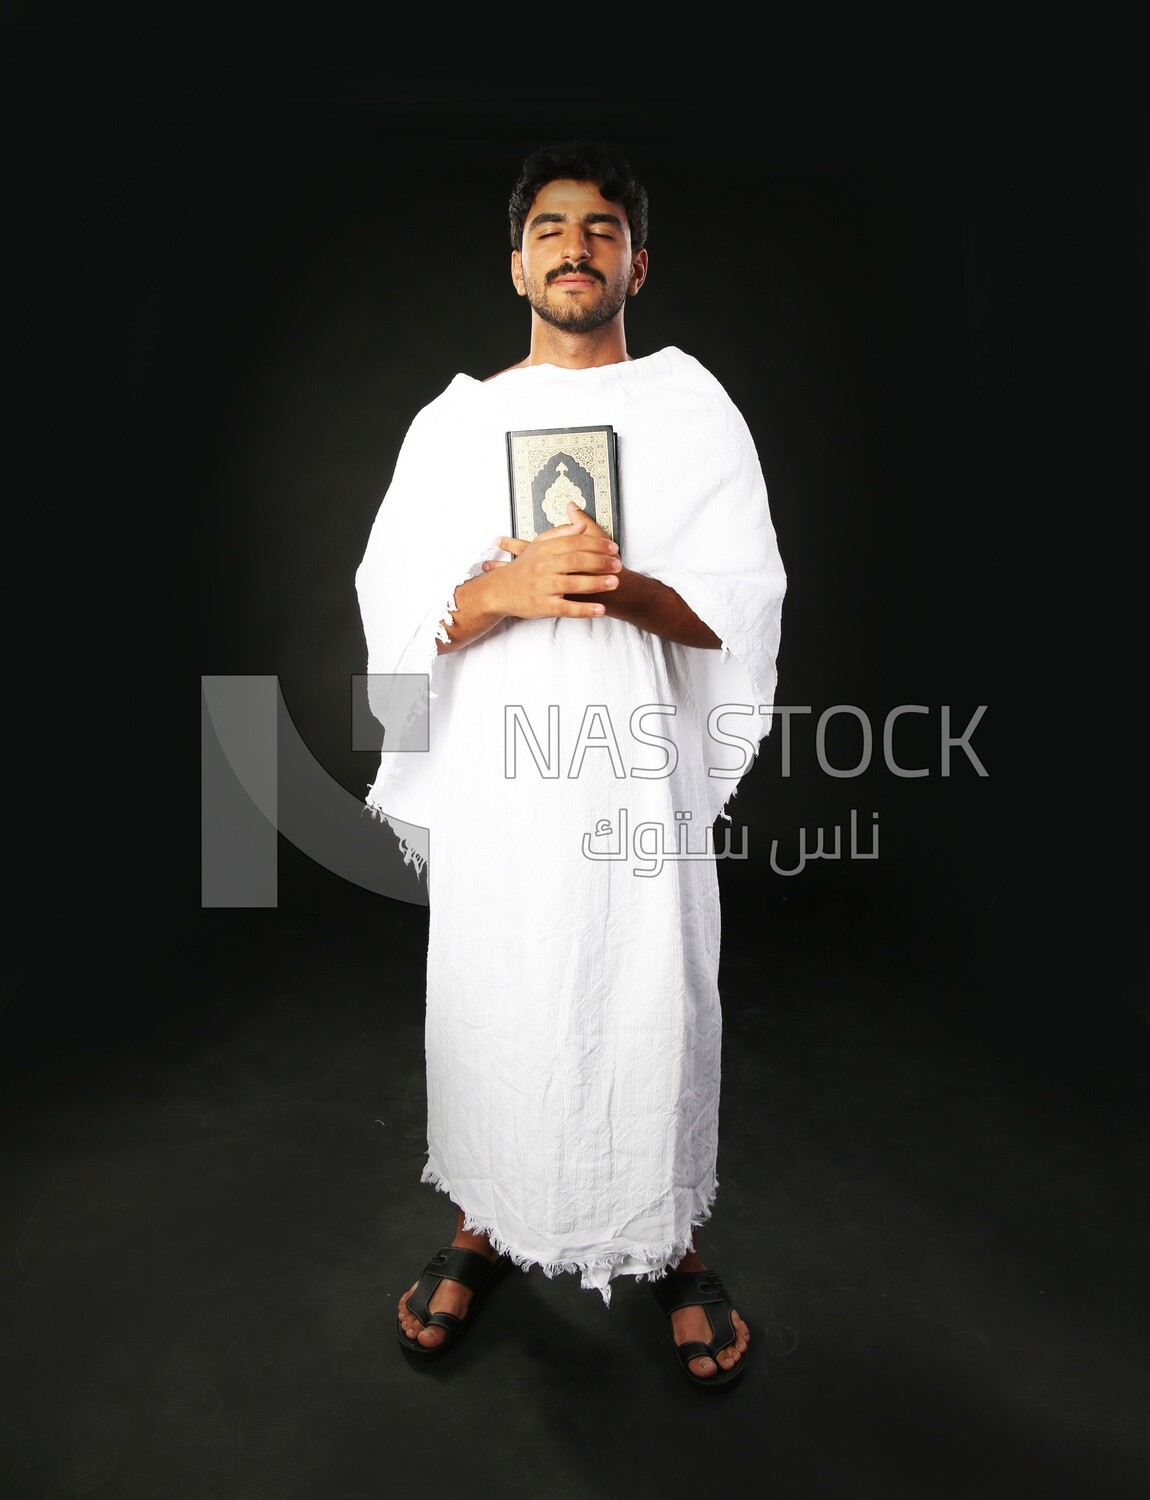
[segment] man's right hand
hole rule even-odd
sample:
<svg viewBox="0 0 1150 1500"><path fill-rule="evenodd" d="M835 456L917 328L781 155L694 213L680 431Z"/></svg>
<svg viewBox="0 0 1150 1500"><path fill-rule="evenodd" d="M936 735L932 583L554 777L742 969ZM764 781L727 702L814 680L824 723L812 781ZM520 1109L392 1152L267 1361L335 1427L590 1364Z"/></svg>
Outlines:
<svg viewBox="0 0 1150 1500"><path fill-rule="evenodd" d="M481 568L492 579L491 603L506 615L524 619L555 616L586 617L602 615L606 606L592 602L577 602L564 597L573 594L586 594L615 589L622 566L617 544L595 527L592 535L584 518L544 531L529 543L514 537L499 537L497 546L514 554L512 561L486 561Z"/></svg>
<svg viewBox="0 0 1150 1500"><path fill-rule="evenodd" d="M604 616L604 604L566 598L566 594L587 594L616 589L621 566L617 544L602 533L588 535L588 523L585 518L550 529L529 542L513 537L500 537L495 545L514 554L510 561L484 561L481 574L457 586L455 593L456 610L451 624L444 623L450 639L437 645L440 656L455 650L486 633L503 618L586 617Z"/></svg>

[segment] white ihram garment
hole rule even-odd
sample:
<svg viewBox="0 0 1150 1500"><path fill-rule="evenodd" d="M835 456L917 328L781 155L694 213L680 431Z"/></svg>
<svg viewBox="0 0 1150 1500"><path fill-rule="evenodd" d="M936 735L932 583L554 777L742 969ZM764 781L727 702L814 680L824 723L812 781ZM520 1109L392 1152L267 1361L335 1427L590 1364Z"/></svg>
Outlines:
<svg viewBox="0 0 1150 1500"><path fill-rule="evenodd" d="M650 357L582 371L532 365L481 383L461 374L412 422L356 578L368 650L373 706L393 747L415 726L428 730L427 751L385 750L367 805L397 829L407 858L430 874L427 982L428 1158L422 1177L450 1195L472 1227L521 1265L576 1272L608 1300L613 1276L659 1274L684 1253L715 1199L721 1027L718 987L720 908L714 858L656 862L654 850L700 852L770 722L785 580L759 462L745 422L715 379L692 357L670 347ZM457 584L479 572L483 558L507 558L492 543L510 530L505 432L515 429L612 424L619 439L623 562L673 587L722 640L721 651L684 647L612 618L507 620L457 652L436 657ZM432 703L425 719L395 689L391 674L430 674ZM708 714L722 704L734 713L709 733ZM716 738L720 730L751 743L744 754Z"/></svg>

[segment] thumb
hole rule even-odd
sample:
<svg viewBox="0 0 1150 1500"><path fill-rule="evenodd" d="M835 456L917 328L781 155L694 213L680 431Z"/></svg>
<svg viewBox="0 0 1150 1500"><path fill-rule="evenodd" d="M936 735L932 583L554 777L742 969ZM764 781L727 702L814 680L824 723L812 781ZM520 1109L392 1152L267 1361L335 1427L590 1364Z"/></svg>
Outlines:
<svg viewBox="0 0 1150 1500"><path fill-rule="evenodd" d="M579 506L571 501L567 501L567 508L570 519L568 524L574 527L576 532L586 530L587 518L586 512Z"/></svg>

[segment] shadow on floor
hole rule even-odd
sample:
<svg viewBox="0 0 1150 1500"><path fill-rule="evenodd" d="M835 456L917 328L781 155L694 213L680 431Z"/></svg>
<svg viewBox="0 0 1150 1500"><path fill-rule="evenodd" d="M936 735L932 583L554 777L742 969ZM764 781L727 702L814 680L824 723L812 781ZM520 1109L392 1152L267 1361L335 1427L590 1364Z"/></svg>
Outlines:
<svg viewBox="0 0 1150 1500"><path fill-rule="evenodd" d="M346 890L264 911L217 911L47 943L17 984L3 1022L4 1266L2 1475L9 1500L143 1497L369 1500L405 1490L443 1499L486 1492L520 1500L602 1500L740 1490L749 1479L786 1497L1144 1497L1149 1491L1145 1322L1147 1026L1104 990L1055 1003L1020 985L1018 965L948 965L846 921L731 911L724 918L724 1063L719 1203L700 1247L735 1292L755 1334L749 1376L727 1396L703 1400L678 1374L665 1324L645 1286L620 1285L609 1309L570 1278L515 1273L485 1307L484 1322L450 1359L414 1369L394 1344L394 1302L450 1230L450 1204L418 1181L424 1150L422 991L427 909Z"/></svg>

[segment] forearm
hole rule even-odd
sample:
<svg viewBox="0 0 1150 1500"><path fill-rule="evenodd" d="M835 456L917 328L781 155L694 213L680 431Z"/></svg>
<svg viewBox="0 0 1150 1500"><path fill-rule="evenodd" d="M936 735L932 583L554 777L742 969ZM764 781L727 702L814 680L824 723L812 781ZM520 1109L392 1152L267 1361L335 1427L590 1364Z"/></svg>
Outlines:
<svg viewBox="0 0 1150 1500"><path fill-rule="evenodd" d="M618 587L611 592L596 596L605 606L607 616L618 618L666 639L689 646L716 650L722 645L719 637L685 602L677 592L657 579L624 567L618 575ZM592 597L584 595L572 595L566 597L579 599Z"/></svg>
<svg viewBox="0 0 1150 1500"><path fill-rule="evenodd" d="M438 639L437 650L439 655L448 654L466 645L486 633L507 616L495 606L489 574L480 574L461 583L454 591L456 608L452 613L452 623L442 622L449 637L448 643Z"/></svg>
<svg viewBox="0 0 1150 1500"><path fill-rule="evenodd" d="M551 593L560 578L545 575L542 587L529 585L533 575L523 560L497 565L457 586L451 624L442 621L448 640L437 642L438 655L452 652L483 636L504 619L520 617L604 613L669 640L696 648L717 649L722 645L718 636L686 603L676 591L653 577L623 567L603 580L603 590L595 593ZM522 545L510 540L509 547Z"/></svg>

